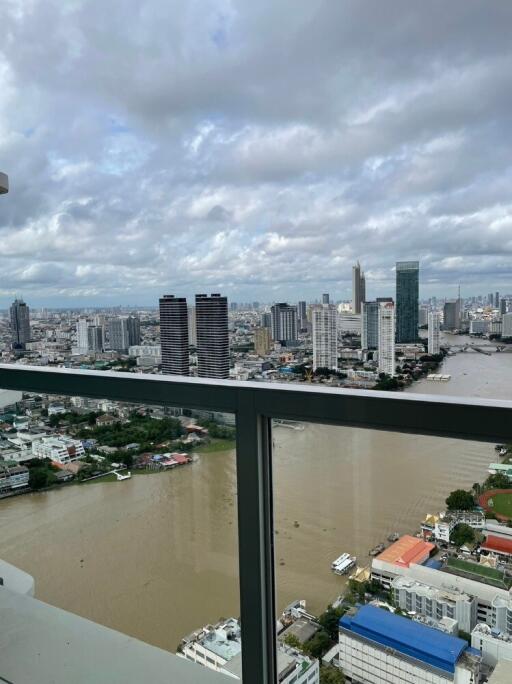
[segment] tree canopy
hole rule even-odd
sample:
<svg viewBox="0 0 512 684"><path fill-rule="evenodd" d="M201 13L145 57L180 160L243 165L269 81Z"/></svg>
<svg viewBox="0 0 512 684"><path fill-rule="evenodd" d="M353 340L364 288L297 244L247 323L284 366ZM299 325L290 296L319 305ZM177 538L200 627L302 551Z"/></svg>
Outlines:
<svg viewBox="0 0 512 684"><path fill-rule="evenodd" d="M470 510L474 508L475 504L474 498L471 493L461 489L452 491L446 500L446 504L449 510Z"/></svg>

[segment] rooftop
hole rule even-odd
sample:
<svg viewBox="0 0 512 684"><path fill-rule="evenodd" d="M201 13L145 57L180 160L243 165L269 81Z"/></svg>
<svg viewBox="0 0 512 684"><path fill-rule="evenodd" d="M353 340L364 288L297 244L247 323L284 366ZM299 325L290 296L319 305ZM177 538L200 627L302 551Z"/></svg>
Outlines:
<svg viewBox="0 0 512 684"><path fill-rule="evenodd" d="M392 563L401 566L408 567L413 563L422 563L436 547L435 545L409 535L404 535L397 541L376 557L380 560Z"/></svg>
<svg viewBox="0 0 512 684"><path fill-rule="evenodd" d="M487 550L509 555L512 555L512 540L508 540L504 538L495 536L490 534L480 548Z"/></svg>
<svg viewBox="0 0 512 684"><path fill-rule="evenodd" d="M347 614L340 619L340 627L379 644L385 647L391 648L405 655L447 672L454 672L456 662L468 646L467 642L461 639L453 637L433 628L418 623L376 607L365 605L358 609L354 615Z"/></svg>
<svg viewBox="0 0 512 684"><path fill-rule="evenodd" d="M504 660L500 660L497 664L491 676L488 681L488 684L509 684L512 680L512 661Z"/></svg>

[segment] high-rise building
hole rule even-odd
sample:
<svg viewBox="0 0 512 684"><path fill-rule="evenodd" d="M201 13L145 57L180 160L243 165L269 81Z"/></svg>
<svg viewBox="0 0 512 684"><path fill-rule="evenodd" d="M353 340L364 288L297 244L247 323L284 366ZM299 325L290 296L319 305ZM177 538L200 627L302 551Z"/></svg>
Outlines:
<svg viewBox="0 0 512 684"><path fill-rule="evenodd" d="M10 308L11 338L13 349L24 349L26 344L30 339L31 334L30 327L30 314L28 305L20 299L15 299Z"/></svg>
<svg viewBox="0 0 512 684"><path fill-rule="evenodd" d="M507 312L507 300L504 298L503 297L500 301L500 311L501 315L506 314Z"/></svg>
<svg viewBox="0 0 512 684"><path fill-rule="evenodd" d="M122 352L126 352L130 345L127 317L116 317L109 320L107 324L107 327L109 339L109 345L111 350Z"/></svg>
<svg viewBox="0 0 512 684"><path fill-rule="evenodd" d="M289 305L286 303L278 303L271 306L271 331L272 339L279 342L285 346L293 346L297 343L298 333L297 307Z"/></svg>
<svg viewBox="0 0 512 684"><path fill-rule="evenodd" d="M161 352L162 364L162 374L189 375L189 329L188 324L189 316L186 298L172 295L165 295L159 299Z"/></svg>
<svg viewBox="0 0 512 684"><path fill-rule="evenodd" d="M393 299L389 297L380 297L376 301L362 302L361 324L361 349L378 349L378 330L379 308L380 304L384 302L393 302Z"/></svg>
<svg viewBox="0 0 512 684"><path fill-rule="evenodd" d="M495 292L494 301L494 308L499 308L500 295L498 291Z"/></svg>
<svg viewBox="0 0 512 684"><path fill-rule="evenodd" d="M440 348L440 313L436 311L431 311L428 315L428 354L439 354Z"/></svg>
<svg viewBox="0 0 512 684"><path fill-rule="evenodd" d="M298 301L298 325L300 330L303 331L307 330L307 310L305 301Z"/></svg>
<svg viewBox="0 0 512 684"><path fill-rule="evenodd" d="M366 298L365 281L365 277L361 269L359 262L352 267L352 312L360 315L362 302L364 302Z"/></svg>
<svg viewBox="0 0 512 684"><path fill-rule="evenodd" d="M379 304L378 319L378 371L394 377L396 368L395 359L395 306L393 302L382 302Z"/></svg>
<svg viewBox="0 0 512 684"><path fill-rule="evenodd" d="M104 348L104 340L103 327L101 326L92 325L87 327L87 350L93 352L102 352Z"/></svg>
<svg viewBox="0 0 512 684"><path fill-rule="evenodd" d="M313 337L313 367L315 371L318 368L327 368L331 370L337 370L337 314L336 307L328 303L313 307L313 321L312 325Z"/></svg>
<svg viewBox="0 0 512 684"><path fill-rule="evenodd" d="M272 326L272 322L271 313L269 312L263 312L261 315L261 326L269 329L270 330Z"/></svg>
<svg viewBox="0 0 512 684"><path fill-rule="evenodd" d="M418 338L418 311L419 289L419 261L396 262L396 343L403 343L416 342Z"/></svg>
<svg viewBox="0 0 512 684"><path fill-rule="evenodd" d="M443 330L456 330L460 329L460 307L459 300L445 302L443 310Z"/></svg>
<svg viewBox="0 0 512 684"><path fill-rule="evenodd" d="M189 345L196 347L197 345L197 332L195 312L195 307L189 306L188 309L188 327L189 341Z"/></svg>
<svg viewBox="0 0 512 684"><path fill-rule="evenodd" d="M77 322L76 329L77 350L79 354L87 354L89 346L88 333L88 322L86 318L79 318Z"/></svg>
<svg viewBox="0 0 512 684"><path fill-rule="evenodd" d="M322 293L322 304L329 304L330 300L330 297L328 293L324 293L323 295Z"/></svg>
<svg viewBox="0 0 512 684"><path fill-rule="evenodd" d="M257 327L254 331L254 343L255 353L259 356L266 356L269 352L271 348L271 339L270 332L269 328L263 327Z"/></svg>
<svg viewBox="0 0 512 684"><path fill-rule="evenodd" d="M378 349L378 332L379 310L379 303L376 301L362 302L361 329L361 349Z"/></svg>
<svg viewBox="0 0 512 684"><path fill-rule="evenodd" d="M197 338L198 373L199 377L222 378L229 378L229 345L228 322L228 310L227 297L212 293L210 297L205 294L199 294L195 296L196 314Z"/></svg>
<svg viewBox="0 0 512 684"><path fill-rule="evenodd" d="M128 338L129 346L136 346L140 345L141 341L140 324L140 320L138 317L130 315L127 318Z"/></svg>

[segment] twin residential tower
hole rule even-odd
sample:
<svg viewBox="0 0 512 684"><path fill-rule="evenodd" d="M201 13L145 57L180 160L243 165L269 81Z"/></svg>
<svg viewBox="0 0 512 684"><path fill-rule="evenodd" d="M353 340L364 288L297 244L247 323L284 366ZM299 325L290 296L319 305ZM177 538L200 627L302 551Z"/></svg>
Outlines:
<svg viewBox="0 0 512 684"><path fill-rule="evenodd" d="M162 370L163 374L182 375L189 376L189 343L196 337L198 372L198 376L220 379L229 378L229 345L227 297L216 294L197 294L195 298L195 312L188 309L186 298L166 295L159 299ZM189 329L189 322L192 317L192 325Z"/></svg>

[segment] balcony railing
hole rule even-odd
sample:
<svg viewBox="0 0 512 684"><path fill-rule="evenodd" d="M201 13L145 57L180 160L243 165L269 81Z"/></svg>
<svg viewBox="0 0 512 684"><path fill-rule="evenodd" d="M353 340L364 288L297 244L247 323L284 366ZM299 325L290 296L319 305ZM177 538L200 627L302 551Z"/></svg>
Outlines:
<svg viewBox="0 0 512 684"><path fill-rule="evenodd" d="M437 397L427 395L332 389L309 385L226 381L168 376L143 375L7 365L0 365L0 388L48 394L68 395L235 413L237 429L237 472L240 600L243 652L243 684L276 684L274 556L271 420L276 418L370 429L498 443L510 441L512 436L512 401Z"/></svg>

